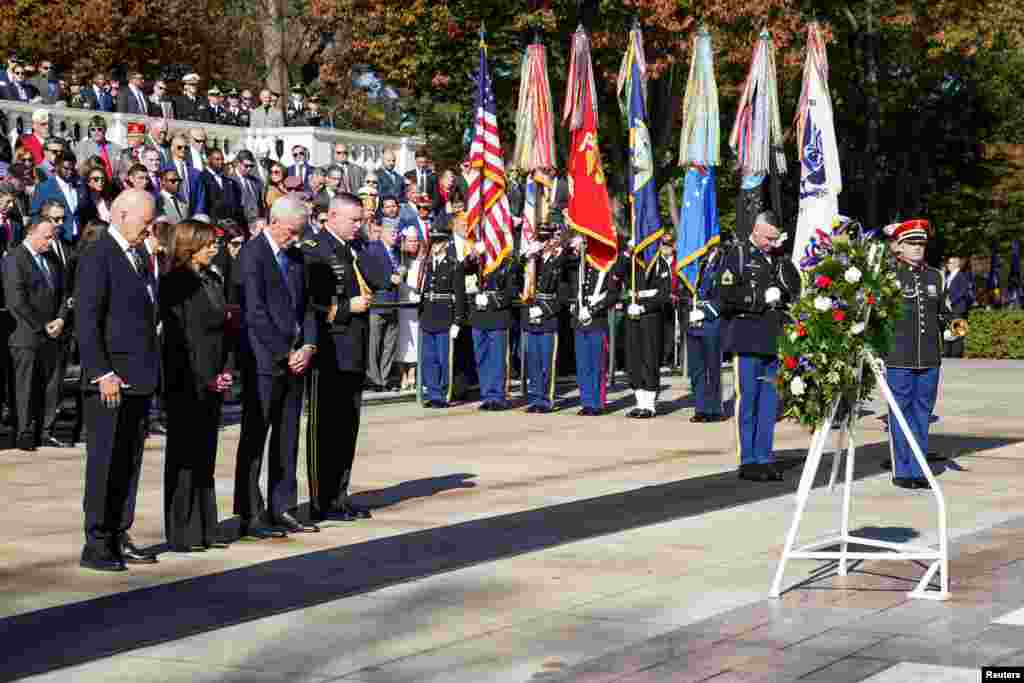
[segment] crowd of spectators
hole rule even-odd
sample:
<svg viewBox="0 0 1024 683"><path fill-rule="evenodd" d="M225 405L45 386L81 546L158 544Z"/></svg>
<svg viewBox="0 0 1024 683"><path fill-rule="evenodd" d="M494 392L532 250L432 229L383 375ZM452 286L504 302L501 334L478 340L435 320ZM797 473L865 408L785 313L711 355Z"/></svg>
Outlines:
<svg viewBox="0 0 1024 683"><path fill-rule="evenodd" d="M280 106L281 94L266 88L259 90L255 98L253 89L223 88L211 83L202 94L199 87L201 80L199 74L191 73L182 76L179 95L171 95L172 82L163 78L148 82L140 71L128 71L123 82L104 73L59 75L50 60L42 60L36 63L21 59L15 54L10 54L5 68L0 73L0 99L107 112L117 112L191 122L247 127L263 127L303 126L333 128L335 124L317 94L307 96L301 85L292 86L286 106Z"/></svg>

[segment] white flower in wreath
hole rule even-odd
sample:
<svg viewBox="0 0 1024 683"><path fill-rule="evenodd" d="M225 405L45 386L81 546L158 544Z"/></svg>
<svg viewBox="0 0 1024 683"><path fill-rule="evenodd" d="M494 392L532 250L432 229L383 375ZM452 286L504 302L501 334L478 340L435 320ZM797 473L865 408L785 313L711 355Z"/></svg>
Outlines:
<svg viewBox="0 0 1024 683"><path fill-rule="evenodd" d="M865 329L865 323L859 322L852 325L850 329L850 334L855 336L863 333Z"/></svg>
<svg viewBox="0 0 1024 683"><path fill-rule="evenodd" d="M795 377L790 384L790 389L791 393L795 396L801 396L805 393L806 389L805 383L803 381L800 377Z"/></svg>
<svg viewBox="0 0 1024 683"><path fill-rule="evenodd" d="M832 301L830 297L824 296L817 296L814 300L814 305L815 309L821 312L825 312L831 310L832 306Z"/></svg>
<svg viewBox="0 0 1024 683"><path fill-rule="evenodd" d="M794 343L797 341L798 337L797 333L794 331L788 335L790 343Z"/></svg>
<svg viewBox="0 0 1024 683"><path fill-rule="evenodd" d="M855 284L859 282L862 277L862 273L859 269L854 266L852 266L845 271L844 278L849 284Z"/></svg>
<svg viewBox="0 0 1024 683"><path fill-rule="evenodd" d="M840 375L837 371L833 370L826 375L826 382L834 384L838 384L840 380Z"/></svg>

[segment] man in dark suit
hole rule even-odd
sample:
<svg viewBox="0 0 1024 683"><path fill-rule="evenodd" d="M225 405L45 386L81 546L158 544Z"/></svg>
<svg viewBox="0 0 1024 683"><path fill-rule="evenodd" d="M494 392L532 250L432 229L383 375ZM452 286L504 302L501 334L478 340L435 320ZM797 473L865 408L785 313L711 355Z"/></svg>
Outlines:
<svg viewBox="0 0 1024 683"><path fill-rule="evenodd" d="M158 384L159 370L155 298L137 250L144 240L155 217L155 204L150 194L143 190L128 190L117 197L111 206L111 222L106 234L83 252L77 266L76 308L78 315L76 334L80 349L86 426L88 431L84 506L86 543L81 556L81 566L102 571L124 571L126 563L155 563L157 558L136 548L127 533L134 520L135 503L144 445L144 425L151 397Z"/></svg>
<svg viewBox="0 0 1024 683"><path fill-rule="evenodd" d="M425 149L421 149L416 152L415 159L416 167L414 170L416 174L416 188L418 193L428 195L432 200L436 201L437 197L437 189L438 181L437 177L430 168L430 162L428 154Z"/></svg>
<svg viewBox="0 0 1024 683"><path fill-rule="evenodd" d="M382 202L385 206L385 217L382 221L380 240L369 243L365 249L366 259L373 259L375 268L387 276L383 285L374 292L374 301L385 303L396 303L398 299L398 286L401 280L402 260L398 242L397 201L393 196L387 196ZM369 354L367 368L369 381L381 390L392 388L390 377L398 346L398 319L396 310L378 310L370 313Z"/></svg>
<svg viewBox="0 0 1024 683"><path fill-rule="evenodd" d="M82 89L81 94L88 108L96 111L109 112L113 112L115 108L115 102L106 87L107 83L106 75L102 73L96 73L93 78L93 82L91 86Z"/></svg>
<svg viewBox="0 0 1024 683"><path fill-rule="evenodd" d="M242 209L244 220L243 224L250 224L262 216L263 206L263 184L261 180L256 174L256 162L251 150L242 150L236 156L236 165L237 173L235 180L239 188L240 193L239 197Z"/></svg>
<svg viewBox="0 0 1024 683"><path fill-rule="evenodd" d="M306 192L310 192L310 179L316 169L308 162L308 151L303 145L295 145L292 149L292 153L295 163L288 167L287 177L298 177L302 183L303 188Z"/></svg>
<svg viewBox="0 0 1024 683"><path fill-rule="evenodd" d="M240 190L234 180L223 173L224 167L224 159L223 154L220 150L215 148L208 153L208 168L201 173L201 182L203 182L207 216L215 224L227 218L238 223L244 222L244 216L242 212Z"/></svg>
<svg viewBox="0 0 1024 683"><path fill-rule="evenodd" d="M42 206L50 201L55 201L61 204L65 210L63 225L60 226L60 236L65 242L73 244L77 239L80 227L78 219L81 202L81 192L74 184L76 157L70 152L64 152L56 157L56 171L54 175L38 186L33 194L31 206L31 216L39 217Z"/></svg>
<svg viewBox="0 0 1024 683"><path fill-rule="evenodd" d="M12 74L13 77L8 84L0 87L0 99L10 100L24 102L30 102L39 97L39 93L37 89L25 79L25 67L19 64L14 67Z"/></svg>
<svg viewBox="0 0 1024 683"><path fill-rule="evenodd" d="M335 144L334 151L334 158L333 163L341 169L341 179L337 188L341 192L355 193L359 191L365 181L366 173L365 169L349 161L349 150L347 144L340 142Z"/></svg>
<svg viewBox="0 0 1024 683"><path fill-rule="evenodd" d="M176 118L174 106L174 101L170 96L167 90L167 85L165 80L158 80L154 82L152 95L147 100L148 115L155 118L172 119ZM151 127L151 132L156 126L155 122ZM153 133L155 139L157 134Z"/></svg>
<svg viewBox="0 0 1024 683"><path fill-rule="evenodd" d="M315 311L322 348L317 357L316 373L311 383L310 412L307 428L307 470L310 478L311 510L315 518L336 517L346 520L370 517L370 511L349 501L349 487L359 428L362 394L367 364L366 354L369 336L369 310L373 289L386 287L388 278L359 248L358 235L362 220L362 205L358 197L343 192L330 203L326 229L320 232L315 245L306 248L311 306Z"/></svg>
<svg viewBox="0 0 1024 683"><path fill-rule="evenodd" d="M172 159L168 167L177 171L181 181L177 195L186 205L188 212L186 218L201 213L206 213L205 190L200 171L190 166L187 156L188 147L185 138L181 136L174 136L171 146Z"/></svg>
<svg viewBox="0 0 1024 683"><path fill-rule="evenodd" d="M59 346L58 339L62 334L67 313L67 299L64 295L63 271L59 262L48 255L56 230L55 224L45 219L31 226L24 240L3 262L4 293L9 310L16 320L16 328L9 339L15 375L17 411L16 445L20 450L33 451L42 443L63 448L68 445L55 438L52 432L56 416L60 379L56 375ZM44 425L47 434L43 440Z"/></svg>
<svg viewBox="0 0 1024 683"><path fill-rule="evenodd" d="M149 106L145 94L142 89L144 80L143 75L139 72L132 72L129 76L127 87L120 91L117 104L117 111L121 113L147 116L149 113Z"/></svg>
<svg viewBox="0 0 1024 683"><path fill-rule="evenodd" d="M239 256L243 285L241 308L244 327L241 352L245 376L241 433L238 447L235 486L234 511L240 518L240 536L265 537L267 532L257 526L264 513L269 513L269 521L279 531L296 533L318 531L316 525L300 523L291 512L297 505L296 461L304 375L316 350L316 330L312 310L307 307L305 269L301 252L293 246L307 221L305 203L292 196L284 196L271 207L269 224L262 234L247 242ZM268 492L266 506L259 486L260 468L268 430L271 434L268 456Z"/></svg>
<svg viewBox="0 0 1024 683"><path fill-rule="evenodd" d="M376 173L379 183L378 190L382 198L389 195L396 197L400 204L405 200L405 195L406 187L405 178L395 169L396 163L396 155L393 149L388 149L383 152L382 159L383 165Z"/></svg>

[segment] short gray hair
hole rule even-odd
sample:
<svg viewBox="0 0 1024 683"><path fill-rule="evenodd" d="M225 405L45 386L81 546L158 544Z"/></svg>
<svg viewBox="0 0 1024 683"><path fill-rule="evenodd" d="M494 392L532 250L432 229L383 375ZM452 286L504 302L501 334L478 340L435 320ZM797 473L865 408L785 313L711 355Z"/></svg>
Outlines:
<svg viewBox="0 0 1024 683"><path fill-rule="evenodd" d="M330 201L329 208L331 210L335 210L340 209L346 206L353 206L362 209L363 204L359 197L350 193L345 192L334 195L336 196Z"/></svg>
<svg viewBox="0 0 1024 683"><path fill-rule="evenodd" d="M306 205L299 196L292 194L288 194L276 199L270 209L269 223L282 222L298 222L303 223L308 220L308 211Z"/></svg>

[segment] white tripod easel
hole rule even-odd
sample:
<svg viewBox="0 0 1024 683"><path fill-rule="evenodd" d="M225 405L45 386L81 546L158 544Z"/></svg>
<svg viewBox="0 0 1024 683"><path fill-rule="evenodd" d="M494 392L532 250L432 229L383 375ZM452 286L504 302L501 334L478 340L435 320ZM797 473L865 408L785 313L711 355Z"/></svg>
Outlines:
<svg viewBox="0 0 1024 683"><path fill-rule="evenodd" d="M835 535L795 548L796 537L839 406L838 397L833 403L824 422L817 427L813 435L797 492L797 506L771 589L771 596L778 598L782 592L781 584L787 562L792 559L837 560L837 575L846 576L850 560L930 561L928 568L909 597L933 600L949 599L948 542L946 507L942 491L908 425L905 417L896 403L886 379L884 362L866 348L861 363L861 373L866 365L875 376L889 409L906 436L914 456L931 487L937 505L939 538L937 548L890 542L856 536L850 533L850 518L855 453L854 428L859 410L859 401L851 401L851 407L841 426L829 483L829 491L834 487L843 453L842 444L846 439L841 530ZM849 544L878 548L883 552L850 552ZM929 585L935 574L939 574L940 588L929 590ZM838 544L839 551L825 551L820 549ZM890 437L890 458L894 457Z"/></svg>

